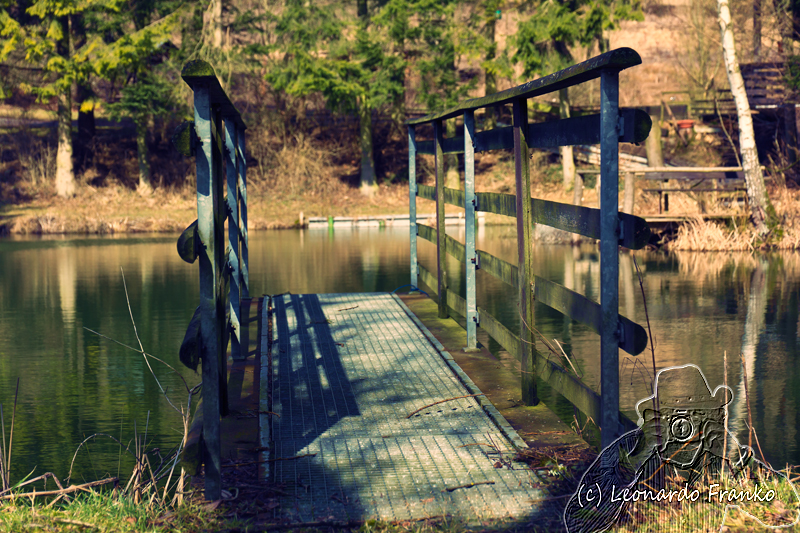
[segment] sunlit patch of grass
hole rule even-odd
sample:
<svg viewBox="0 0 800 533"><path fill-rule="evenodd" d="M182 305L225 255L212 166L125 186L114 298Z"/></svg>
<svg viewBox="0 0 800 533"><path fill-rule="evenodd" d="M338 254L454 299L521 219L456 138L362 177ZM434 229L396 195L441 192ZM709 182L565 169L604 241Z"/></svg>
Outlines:
<svg viewBox="0 0 800 533"><path fill-rule="evenodd" d="M91 530L122 532L182 532L215 530L225 521L219 511L197 501L187 500L184 504L174 507L159 505L147 506L134 503L132 498L122 496L117 491L80 493L67 503L63 500L48 503L39 498L20 497L4 502L0 508L0 530L18 533L48 531L60 531Z"/></svg>

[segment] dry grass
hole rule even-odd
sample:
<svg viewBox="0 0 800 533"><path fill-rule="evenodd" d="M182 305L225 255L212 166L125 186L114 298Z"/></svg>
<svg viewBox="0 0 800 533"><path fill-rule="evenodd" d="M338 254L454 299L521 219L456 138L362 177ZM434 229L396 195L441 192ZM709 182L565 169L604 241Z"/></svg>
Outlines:
<svg viewBox="0 0 800 533"><path fill-rule="evenodd" d="M703 251L751 251L755 249L757 237L754 231L746 229L740 232L736 229L730 230L718 223L697 217L679 227L677 237L667 245L670 250Z"/></svg>
<svg viewBox="0 0 800 533"><path fill-rule="evenodd" d="M29 145L27 149L19 154L20 161L23 176L27 185L32 188L37 188L54 180L56 167L56 149L45 142L38 142L31 146Z"/></svg>
<svg viewBox="0 0 800 533"><path fill-rule="evenodd" d="M686 499L682 501L638 502L630 505L621 519L616 530L623 533L644 533L652 531L698 532L744 532L773 530L796 532L800 529L796 523L799 511L796 506L796 492L790 479L796 479L796 473L788 468L777 474L767 469L748 468L738 479L723 478L708 478L689 488L698 490L699 496L694 502ZM725 498L720 503L719 498L721 492L733 488L739 491L746 490L753 494L758 484L764 495L770 489L775 491L775 500L762 502L733 499L730 504L741 503L748 514L737 508L726 508L727 502ZM683 487L683 481L677 481L674 486L678 489ZM719 485L711 490L713 484Z"/></svg>
<svg viewBox="0 0 800 533"><path fill-rule="evenodd" d="M699 216L680 227L676 238L667 244L668 250L705 251L752 251L762 245L751 224L742 224L741 218L737 224L735 217L729 225L703 219ZM797 215L800 211L800 190L774 186L769 189L770 198L780 220L779 232L771 237L770 247L795 250L800 248L800 224L797 219Z"/></svg>

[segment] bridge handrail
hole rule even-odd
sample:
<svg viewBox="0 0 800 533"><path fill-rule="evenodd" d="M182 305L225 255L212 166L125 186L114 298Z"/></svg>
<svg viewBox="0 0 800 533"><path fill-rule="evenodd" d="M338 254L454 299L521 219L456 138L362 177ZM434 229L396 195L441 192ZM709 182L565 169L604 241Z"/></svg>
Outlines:
<svg viewBox="0 0 800 533"><path fill-rule="evenodd" d="M194 369L202 362L203 391L202 406L203 432L206 500L218 500L221 496L220 417L227 415L227 348L230 341L233 360L244 360L247 356L247 342L240 342L242 306L249 304L249 287L245 139L245 125L240 115L222 88L212 66L204 61L197 60L186 63L181 76L194 93L194 121L185 122L176 130L173 141L181 154L195 156L197 181L197 218L178 238L178 253L187 263L193 263L199 258L200 302L190 323L180 349L181 362ZM227 219L229 236L225 240L224 227Z"/></svg>
<svg viewBox="0 0 800 533"><path fill-rule="evenodd" d="M451 118L461 115L465 112L472 111L485 107L510 103L520 98L530 98L553 92L589 81L600 77L602 72L611 69L622 70L642 63L640 55L632 49L623 47L600 55L557 72L512 88L480 98L469 99L452 108L416 119L407 121L407 125L418 125Z"/></svg>
<svg viewBox="0 0 800 533"><path fill-rule="evenodd" d="M641 142L647 138L652 123L649 115L639 110L618 109L619 71L642 62L637 53L627 47L610 52L542 78L487 97L468 100L448 110L407 122L409 133L409 172L411 283L416 287L418 278L438 295L439 317L446 318L450 309L467 318L467 349L477 348L476 329L478 324L522 363L522 394L524 404L538 404L534 375L538 375L605 429L601 433L604 447L633 423L619 412L619 347L635 356L646 348L647 336L643 328L618 314L618 245L639 250L649 241L650 231L645 220L618 211L618 142ZM580 144L601 144L601 210L530 198L529 148L566 146ZM535 275L532 271L532 227L536 222L600 240L601 262L601 300L600 304L563 286ZM534 299L594 328L601 336L601 396L563 368L536 352L531 330ZM601 114L541 123L528 123L526 99L601 77ZM520 336L515 335L476 303L475 270L481 268L518 289L520 320ZM475 211L491 212L517 218L518 264L514 265L475 248ZM514 149L516 195L475 192L474 153L481 150ZM475 132L474 112L479 108L506 103L513 103L513 126ZM444 188L444 153L465 153L465 191ZM443 232L445 203L465 209L466 240L463 244ZM446 253L466 264L467 290L466 299L447 288ZM416 153L435 154L436 187L416 184ZM417 258L417 236L437 244L437 276L420 265ZM416 196L436 201L437 219L436 228L416 223ZM445 140L443 121L463 115L462 135ZM433 141L416 141L416 126L429 123L434 125Z"/></svg>

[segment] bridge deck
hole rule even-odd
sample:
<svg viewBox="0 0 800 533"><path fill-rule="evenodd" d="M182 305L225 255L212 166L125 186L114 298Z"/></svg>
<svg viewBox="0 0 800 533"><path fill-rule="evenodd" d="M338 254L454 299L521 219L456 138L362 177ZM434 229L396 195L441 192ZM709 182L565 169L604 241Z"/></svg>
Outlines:
<svg viewBox="0 0 800 533"><path fill-rule="evenodd" d="M441 403L406 418L413 411L438 401L473 394L479 391L418 320L397 297L383 293L282 295L273 298L273 320L272 369L267 358L262 358L262 395L271 394L271 409L276 415L262 414L262 444L270 446L264 474L286 492L273 518L300 522L365 520L373 517L385 520L409 520L448 515L472 522L478 519L524 519L545 511L540 500L549 496L540 489L541 480L521 463L495 468L496 463L513 456L514 444L525 445L484 397L468 397Z"/></svg>

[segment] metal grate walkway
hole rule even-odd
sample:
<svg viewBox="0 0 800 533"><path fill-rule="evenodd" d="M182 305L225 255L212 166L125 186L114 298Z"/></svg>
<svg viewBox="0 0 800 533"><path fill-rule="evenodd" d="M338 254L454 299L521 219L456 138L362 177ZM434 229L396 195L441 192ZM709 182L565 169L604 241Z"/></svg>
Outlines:
<svg viewBox="0 0 800 533"><path fill-rule="evenodd" d="M463 398L432 406L407 419L411 412L440 400L473 394L477 389L417 319L397 297L384 293L287 295L274 297L272 364L271 373L267 357L262 357L262 397L267 395L267 381L272 383L271 410L279 416L262 415L262 443L270 460L262 473L289 495L282 498L273 518L299 522L364 520L371 518L386 520L409 520L448 515L468 521L530 517L540 504L529 500L547 498L535 474L520 464L495 468L498 460L513 456L512 442L525 445L485 398ZM269 405L264 397L262 411Z"/></svg>

